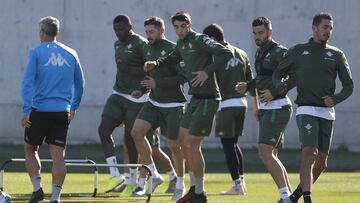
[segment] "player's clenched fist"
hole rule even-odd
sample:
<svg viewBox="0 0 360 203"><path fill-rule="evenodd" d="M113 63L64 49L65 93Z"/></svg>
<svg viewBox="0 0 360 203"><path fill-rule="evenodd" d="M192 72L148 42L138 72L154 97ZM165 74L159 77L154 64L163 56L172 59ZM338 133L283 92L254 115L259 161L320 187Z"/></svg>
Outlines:
<svg viewBox="0 0 360 203"><path fill-rule="evenodd" d="M156 64L157 64L156 61L146 61L144 64L144 71L146 72L155 68Z"/></svg>
<svg viewBox="0 0 360 203"><path fill-rule="evenodd" d="M247 91L247 83L245 82L238 82L236 86L235 85L235 89L238 93L243 94Z"/></svg>

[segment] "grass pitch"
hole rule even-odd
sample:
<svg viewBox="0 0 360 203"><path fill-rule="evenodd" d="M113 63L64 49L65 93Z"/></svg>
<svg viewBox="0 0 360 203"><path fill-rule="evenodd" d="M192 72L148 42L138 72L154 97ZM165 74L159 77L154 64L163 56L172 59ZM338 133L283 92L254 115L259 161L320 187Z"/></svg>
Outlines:
<svg viewBox="0 0 360 203"><path fill-rule="evenodd" d="M206 175L205 187L208 195L208 203L232 203L236 202L249 203L276 203L279 197L278 191L269 174L265 173L247 173L245 176L248 192L246 196L225 196L219 195L220 192L229 189L231 186L230 175L225 173L210 173ZM323 173L319 180L314 186L313 191L313 201L317 203L360 203L360 173L352 172L348 173ZM62 203L79 202L145 202L145 198L119 198L119 193L114 193L106 194L102 192L107 183L108 174L99 174L99 189L97 197L91 197L93 190L93 174L89 173L68 173L63 188ZM5 180L4 191L13 196L13 202L26 202L32 190L30 181L26 173L5 172ZM170 202L171 195L163 193L167 187L168 181L165 181L155 192L151 198L151 202ZM51 174L47 173L42 173L42 179L44 191L47 194L46 199L48 199L51 192ZM290 179L294 189L298 183L298 174L290 173ZM162 176L166 178L165 174Z"/></svg>

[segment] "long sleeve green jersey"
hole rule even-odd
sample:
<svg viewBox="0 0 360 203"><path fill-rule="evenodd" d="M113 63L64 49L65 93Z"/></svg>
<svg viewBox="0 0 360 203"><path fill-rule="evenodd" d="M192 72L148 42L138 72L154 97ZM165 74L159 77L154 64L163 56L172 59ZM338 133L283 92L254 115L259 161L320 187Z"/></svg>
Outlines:
<svg viewBox="0 0 360 203"><path fill-rule="evenodd" d="M323 99L324 96L330 96L334 98L335 103L340 103L351 95L353 91L353 82L350 69L344 53L339 49L333 46L327 44L323 45L314 42L311 38L308 43L298 44L290 49L285 56L274 73L273 80L275 86L281 86L285 85L281 81L282 76L292 71L294 75L297 89L297 96L295 103L301 106L314 106L325 107ZM342 88L340 92L335 94L337 75L342 83Z"/></svg>
<svg viewBox="0 0 360 203"><path fill-rule="evenodd" d="M114 85L114 90L121 93L130 94L134 89L138 88L141 80L143 80L146 74L143 68L145 59L143 52L144 46L147 42L145 38L135 33L131 32L131 33L125 41L121 41L119 40L114 43L115 53L115 59L116 61L120 60L123 64L123 66L119 71L119 67L117 70L116 77L116 81Z"/></svg>
<svg viewBox="0 0 360 203"><path fill-rule="evenodd" d="M161 103L182 102L186 101L183 91L183 85L186 81L186 79L184 67L182 67L178 64L160 65L162 66L149 71L149 76L155 79L156 84L156 88L150 90L150 98L155 101ZM170 54L174 49L176 45L172 42L166 39L164 39L154 44L149 44L145 45L144 50L145 57L147 61L152 61L160 58L164 58Z"/></svg>
<svg viewBox="0 0 360 203"><path fill-rule="evenodd" d="M288 91L282 91L285 89L275 88L272 82L272 75L275 70L288 49L272 40L262 47L258 48L255 55L255 69L257 74L254 80L250 81L248 84L248 90L252 90L256 88L258 91L267 89L271 90L272 95L276 99L285 97Z"/></svg>
<svg viewBox="0 0 360 203"><path fill-rule="evenodd" d="M219 88L216 81L215 74L216 69L227 63L232 57L232 55L230 51L222 45L211 39L206 35L200 34L193 31L190 31L184 39L179 39L173 52L167 57L162 59L158 59L157 62L158 66L166 66L170 64L178 64L182 59L185 64L185 69L187 80L189 83L189 94L200 97L211 98L220 98ZM208 78L202 86L195 87L191 86L191 80L196 76L192 73L197 71L204 71L208 74Z"/></svg>
<svg viewBox="0 0 360 203"><path fill-rule="evenodd" d="M216 72L216 76L218 84L220 89L222 100L233 98L238 98L243 97L246 95L238 93L235 89L236 84L239 82L247 82L253 79L253 75L251 69L249 59L246 53L242 50L233 46L226 42L221 43L232 52L232 58L220 68ZM255 91L253 90L249 92L253 96L255 95Z"/></svg>

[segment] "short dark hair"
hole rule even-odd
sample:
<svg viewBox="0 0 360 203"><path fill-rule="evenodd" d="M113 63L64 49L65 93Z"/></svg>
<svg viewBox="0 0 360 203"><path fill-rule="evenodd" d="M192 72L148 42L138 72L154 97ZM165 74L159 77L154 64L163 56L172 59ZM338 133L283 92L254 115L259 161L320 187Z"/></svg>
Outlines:
<svg viewBox="0 0 360 203"><path fill-rule="evenodd" d="M130 25L131 27L131 21L129 16L127 15L119 15L115 17L113 21L113 24L119 23L123 23L127 25Z"/></svg>
<svg viewBox="0 0 360 203"><path fill-rule="evenodd" d="M40 31L44 33L49 36L54 37L56 36L59 31L60 27L60 23L58 19L54 17L50 16L46 16L48 17L41 18L39 23L40 29Z"/></svg>
<svg viewBox="0 0 360 203"><path fill-rule="evenodd" d="M314 26L318 26L321 22L324 19L332 21L333 19L331 14L329 13L322 12L318 14L317 14L314 16L312 25Z"/></svg>
<svg viewBox="0 0 360 203"><path fill-rule="evenodd" d="M161 18L157 16L153 16L149 18L144 21L144 26L153 25L155 26L155 28L160 30L160 28L165 28L164 20Z"/></svg>
<svg viewBox="0 0 360 203"><path fill-rule="evenodd" d="M174 15L171 17L171 21L173 25L175 20L184 22L191 23L191 18L189 14L190 13L188 13L184 11L180 11L178 12Z"/></svg>
<svg viewBox="0 0 360 203"><path fill-rule="evenodd" d="M224 33L223 29L220 25L216 24L211 24L204 28L203 33L204 34L208 35L210 38L214 38L217 42L223 42L224 40Z"/></svg>
<svg viewBox="0 0 360 203"><path fill-rule="evenodd" d="M270 29L271 27L271 22L268 18L261 16L256 18L255 18L252 23L253 28L254 27L264 25L266 29Z"/></svg>

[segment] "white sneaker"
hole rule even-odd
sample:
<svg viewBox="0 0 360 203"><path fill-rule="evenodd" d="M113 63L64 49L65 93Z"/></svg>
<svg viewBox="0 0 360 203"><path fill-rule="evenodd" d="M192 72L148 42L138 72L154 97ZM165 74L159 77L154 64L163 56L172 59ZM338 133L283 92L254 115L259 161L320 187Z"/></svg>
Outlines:
<svg viewBox="0 0 360 203"><path fill-rule="evenodd" d="M11 196L6 193L0 191L0 203L10 203L11 201Z"/></svg>
<svg viewBox="0 0 360 203"><path fill-rule="evenodd" d="M138 186L133 192L132 195L134 197L140 197L145 196L146 192L146 190Z"/></svg>
<svg viewBox="0 0 360 203"><path fill-rule="evenodd" d="M124 182L124 178L121 174L120 176L113 176L109 178L109 181L107 186L105 190L105 193L111 192L117 187Z"/></svg>
<svg viewBox="0 0 360 203"><path fill-rule="evenodd" d="M164 179L160 176L156 178L152 178L152 192L154 192L156 188L164 182Z"/></svg>
<svg viewBox="0 0 360 203"><path fill-rule="evenodd" d="M175 201L175 202L184 196L185 190L185 188L180 189L176 188L171 199L171 201Z"/></svg>

